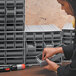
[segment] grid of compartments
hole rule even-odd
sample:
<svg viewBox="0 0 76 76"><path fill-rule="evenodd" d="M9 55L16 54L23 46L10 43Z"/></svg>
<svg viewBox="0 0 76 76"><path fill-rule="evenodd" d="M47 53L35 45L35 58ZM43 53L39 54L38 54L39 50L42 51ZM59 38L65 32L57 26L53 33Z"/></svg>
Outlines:
<svg viewBox="0 0 76 76"><path fill-rule="evenodd" d="M24 63L24 27L25 13L25 0L0 0L0 64L19 64Z"/></svg>
<svg viewBox="0 0 76 76"><path fill-rule="evenodd" d="M25 48L26 52L26 57L25 58L26 62L25 60L27 66L28 65L38 65L36 58L36 56L41 53L42 53L44 47L51 46L49 45L54 45L54 47L55 47L62 44L61 31L61 30L54 25L36 25L38 26L33 25L31 26L24 26L26 27L25 30L25 44L26 50ZM60 64L60 60L58 60L59 62Z"/></svg>
<svg viewBox="0 0 76 76"><path fill-rule="evenodd" d="M67 24L66 23L62 29L63 34L62 39L63 37L62 42L66 45L68 45L74 43L73 41L74 39L74 34L75 36L73 25L70 23Z"/></svg>
<svg viewBox="0 0 76 76"><path fill-rule="evenodd" d="M75 36L73 25L70 23L66 24L65 24L62 29L63 34L62 37L62 43L66 45L68 45L74 43L74 34ZM63 58L64 63L65 62L70 61L72 60L69 60L64 57Z"/></svg>

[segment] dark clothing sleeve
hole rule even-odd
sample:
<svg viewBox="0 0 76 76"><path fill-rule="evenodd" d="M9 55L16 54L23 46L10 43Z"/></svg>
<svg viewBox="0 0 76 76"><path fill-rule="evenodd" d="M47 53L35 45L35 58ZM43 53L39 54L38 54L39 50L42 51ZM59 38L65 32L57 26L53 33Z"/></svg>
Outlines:
<svg viewBox="0 0 76 76"><path fill-rule="evenodd" d="M72 58L74 47L73 49L73 44L71 44L67 46L62 46L64 54L64 55L67 59L71 59L71 56Z"/></svg>
<svg viewBox="0 0 76 76"><path fill-rule="evenodd" d="M65 66L60 66L57 70L57 76L76 76L76 49L73 49L73 45L69 45L71 46L67 46L65 47L67 48L63 47L65 57L69 59L71 58L72 60L73 61L69 64Z"/></svg>
<svg viewBox="0 0 76 76"><path fill-rule="evenodd" d="M57 70L57 76L76 76L76 68L71 68L71 64L69 64L65 66L60 66Z"/></svg>

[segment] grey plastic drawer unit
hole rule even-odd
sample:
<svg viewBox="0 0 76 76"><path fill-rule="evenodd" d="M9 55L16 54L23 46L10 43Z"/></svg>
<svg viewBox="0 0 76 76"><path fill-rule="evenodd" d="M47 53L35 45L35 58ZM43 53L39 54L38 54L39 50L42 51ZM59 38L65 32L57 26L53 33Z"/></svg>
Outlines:
<svg viewBox="0 0 76 76"><path fill-rule="evenodd" d="M0 59L1 57L0 62L0 64L21 64L25 62L24 59L25 61L25 55L24 57L25 51L23 50L25 50L24 46L25 47L24 43L25 45L24 40L24 29L25 25L24 27L25 21L25 0L0 0Z"/></svg>

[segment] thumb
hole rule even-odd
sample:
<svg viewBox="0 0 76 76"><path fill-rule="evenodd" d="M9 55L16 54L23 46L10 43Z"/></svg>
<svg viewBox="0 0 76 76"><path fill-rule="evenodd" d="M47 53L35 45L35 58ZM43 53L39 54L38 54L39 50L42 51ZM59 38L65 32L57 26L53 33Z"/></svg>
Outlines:
<svg viewBox="0 0 76 76"><path fill-rule="evenodd" d="M55 63L51 61L47 58L46 57L46 62L50 65L54 65Z"/></svg>

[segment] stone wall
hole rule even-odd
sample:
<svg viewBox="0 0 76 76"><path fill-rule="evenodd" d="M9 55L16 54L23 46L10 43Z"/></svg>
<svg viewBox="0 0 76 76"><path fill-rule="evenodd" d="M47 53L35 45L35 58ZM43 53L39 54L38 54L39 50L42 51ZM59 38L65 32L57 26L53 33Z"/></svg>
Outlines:
<svg viewBox="0 0 76 76"><path fill-rule="evenodd" d="M25 17L26 15L25 21L26 25L43 25L54 24L60 28L62 28L64 24L68 23L73 21L73 17L69 15L66 14L64 10L61 10L61 5L56 1L58 0L26 0L25 9L26 9L25 12Z"/></svg>

